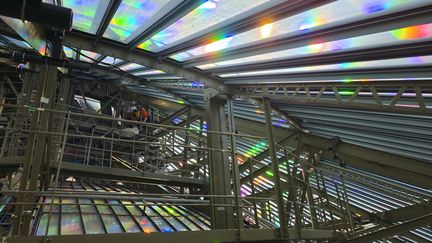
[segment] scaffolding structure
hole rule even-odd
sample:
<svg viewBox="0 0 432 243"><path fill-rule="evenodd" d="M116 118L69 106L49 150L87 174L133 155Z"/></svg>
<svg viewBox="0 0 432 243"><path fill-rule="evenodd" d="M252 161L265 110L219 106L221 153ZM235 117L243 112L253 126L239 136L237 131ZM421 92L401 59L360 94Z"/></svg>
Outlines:
<svg viewBox="0 0 432 243"><path fill-rule="evenodd" d="M69 90L72 86L68 77L56 77L56 68L40 66L37 72L26 72L14 99L2 98L2 114L9 122L1 129L3 142L1 154L2 175L9 180L9 188L1 193L6 197L16 199L6 202L11 225L7 242L31 241L48 237L52 240L68 240L67 236L53 236L61 233L64 226L60 224L57 233L39 229L42 216L48 219L46 225L50 224L55 207L77 206L118 207L125 200L131 201L130 205L143 207L160 206L190 207L195 208L208 218L208 233L195 234L199 237L216 237L216 232L225 232L224 241L271 240L327 240L360 239L364 236L387 231L381 228L383 223L392 224L377 214L374 222L367 211L357 206L357 196L350 191L355 183L367 186L378 192L404 200L408 208L414 204L429 210L430 194L365 175L359 172L320 158L322 152L319 148L303 143L304 135L293 131L288 137L277 142L273 133L272 114L268 99L263 99L267 137L243 133L237 129L232 96L225 101L217 97L209 98L207 118L193 115L191 108L172 113L165 121L184 116L184 122L177 120L179 125L168 125L162 120L158 123L144 123L102 114L98 111L92 111L85 95L81 96L86 105L80 108L70 106L74 97ZM81 183L109 181L140 188L141 192L96 192L65 189L64 184L71 183L75 189L77 180ZM257 144L256 151L249 155L240 149L244 143ZM140 125L140 134L128 134L123 128ZM68 201L67 198L92 198L93 201ZM166 240L173 236L160 235L150 239ZM164 194L154 190L154 184L165 188ZM185 241L196 237L190 233L183 233ZM121 104L130 104L119 99L117 109L121 110ZM50 93L42 92L48 84L52 89ZM273 187L264 187L260 181L265 181ZM337 151L331 151L338 161ZM333 149L338 149L335 141ZM95 201L102 198L108 201Z"/></svg>
<svg viewBox="0 0 432 243"><path fill-rule="evenodd" d="M231 8L229 1L219 1L229 16L213 25L164 44L153 39L161 31L205 7L216 8L216 1L181 1L154 14L155 23L123 42L110 36L111 21L121 8L133 8L128 1L110 0L96 7L101 18L94 31L84 31L71 23L73 13L60 1L9 1L6 6L16 12L0 10L0 240L6 243L123 242L432 242L432 167L430 163L432 92L431 71L432 5L430 0L395 1L385 5L359 0L355 9L350 1L258 1ZM302 21L318 8L322 14L344 9L347 16L316 25ZM132 106L146 107L151 113L147 122L127 120ZM229 37L213 42L215 34L230 32ZM57 11L62 11L62 18L48 18ZM259 33L262 38L257 40L246 33ZM47 16L35 18L34 13L41 14L48 9ZM218 45L225 41L233 41L233 46ZM264 16L272 22L261 27ZM298 20L300 26L290 26Z"/></svg>

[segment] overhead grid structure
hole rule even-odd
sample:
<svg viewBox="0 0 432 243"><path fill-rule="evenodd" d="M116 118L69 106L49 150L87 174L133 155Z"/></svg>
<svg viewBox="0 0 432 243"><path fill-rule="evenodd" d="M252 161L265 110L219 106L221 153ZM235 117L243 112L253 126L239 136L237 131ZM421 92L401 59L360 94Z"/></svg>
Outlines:
<svg viewBox="0 0 432 243"><path fill-rule="evenodd" d="M9 0L0 5L0 132L1 142L0 165L0 237L5 243L62 242L250 242L432 242L432 0L426 0L167 0L144 1L140 0ZM129 119L131 107L145 107L150 113L147 122Z"/></svg>

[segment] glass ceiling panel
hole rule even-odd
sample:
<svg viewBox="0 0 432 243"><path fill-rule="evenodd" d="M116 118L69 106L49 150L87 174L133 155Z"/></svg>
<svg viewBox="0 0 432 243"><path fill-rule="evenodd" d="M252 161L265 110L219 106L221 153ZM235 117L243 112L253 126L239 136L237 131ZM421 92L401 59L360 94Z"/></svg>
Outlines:
<svg viewBox="0 0 432 243"><path fill-rule="evenodd" d="M120 68L120 69L124 71L132 71L140 68L144 68L146 67L139 64L133 63L128 63L130 64L126 64L118 67Z"/></svg>
<svg viewBox="0 0 432 243"><path fill-rule="evenodd" d="M7 36L1 35L1 37L6 39L15 45L22 48L28 49L32 49L32 48L27 42L15 39ZM2 41L0 38L0 42Z"/></svg>
<svg viewBox="0 0 432 243"><path fill-rule="evenodd" d="M136 73L132 73L133 75L138 76L147 76L154 75L165 74L165 72L159 70L153 69L149 70L147 70L138 72Z"/></svg>
<svg viewBox="0 0 432 243"><path fill-rule="evenodd" d="M171 232L173 231L172 227L167 224L167 223L162 217L158 216L152 216L151 219L154 223L159 229L162 232Z"/></svg>
<svg viewBox="0 0 432 243"><path fill-rule="evenodd" d="M83 61L93 63L93 62L101 57L101 54L96 53L94 52L83 50L81 50L80 60Z"/></svg>
<svg viewBox="0 0 432 243"><path fill-rule="evenodd" d="M123 231L123 230L120 224L114 215L101 215L101 217L108 233L122 233Z"/></svg>
<svg viewBox="0 0 432 243"><path fill-rule="evenodd" d="M71 58L74 59L76 55L75 50L74 52L71 48L64 46L63 45L63 50L67 57L67 58Z"/></svg>
<svg viewBox="0 0 432 243"><path fill-rule="evenodd" d="M67 235L84 234L81 222L81 219L79 214L62 214L61 217L61 226L60 230L62 235Z"/></svg>
<svg viewBox="0 0 432 243"><path fill-rule="evenodd" d="M269 61L274 61L289 58L299 57L310 54L323 54L338 51L346 51L364 48L372 48L391 45L410 43L418 41L423 41L432 39L432 24L425 24L423 25L413 26L405 28L373 34L351 38L328 42L312 41L310 45L302 47L273 52L225 61L214 63L197 66L199 68L203 70L240 65Z"/></svg>
<svg viewBox="0 0 432 243"><path fill-rule="evenodd" d="M192 230L200 230L201 223L205 225L201 229L210 229L204 222L208 222L205 216L199 216L190 209L182 207L181 211L177 206L158 205L144 206L143 201L111 200L84 198L55 198L53 202L61 204L53 208L48 231L48 235L65 235L88 234L118 233L131 232L139 232L143 231L147 233L160 231L165 232ZM40 207L36 220L34 235L44 235L47 229L50 202L52 198L42 198L41 200L48 204ZM93 185L98 192L109 191L123 193L129 193L129 190L124 189L110 185L109 187ZM80 185L76 183L62 183L62 189L75 188ZM87 188L90 184L83 184ZM90 205L94 202L97 205ZM77 203L86 205L76 205ZM200 223L197 221L204 221Z"/></svg>
<svg viewBox="0 0 432 243"><path fill-rule="evenodd" d="M144 232L145 233L149 233L157 231L157 230L150 220L145 216L138 216L140 217L136 217L136 219L139 223L141 227Z"/></svg>
<svg viewBox="0 0 432 243"><path fill-rule="evenodd" d="M43 214L39 222L38 229L37 227L36 235L40 236L41 235L56 235L58 234L58 230L59 218L58 214L53 214L50 219L50 223L48 229L48 233L47 230L48 218L48 214Z"/></svg>
<svg viewBox="0 0 432 243"><path fill-rule="evenodd" d="M110 65L115 65L121 62L123 62L123 60L121 59L115 58L110 56L106 56L99 64L101 65L112 66Z"/></svg>
<svg viewBox="0 0 432 243"><path fill-rule="evenodd" d="M123 0L116 12L103 36L110 39L125 43L129 42L155 23L159 19L170 12L175 7L183 1L181 0Z"/></svg>
<svg viewBox="0 0 432 243"><path fill-rule="evenodd" d="M82 217L86 233L87 234L101 234L105 233L105 232L101 218L97 215L95 214L91 215L83 214Z"/></svg>
<svg viewBox="0 0 432 243"><path fill-rule="evenodd" d="M139 232L141 231L139 226L138 226L136 222L132 217L133 216L118 216L118 217L124 228L126 232Z"/></svg>
<svg viewBox="0 0 432 243"><path fill-rule="evenodd" d="M218 76L225 78L268 75L287 74L315 71L337 71L351 69L374 68L404 67L409 66L428 65L432 64L432 56L418 56L414 57L402 58L368 61L343 63L324 65L311 66L291 68L268 70L238 73L234 73L222 74Z"/></svg>
<svg viewBox="0 0 432 243"><path fill-rule="evenodd" d="M203 30L214 26L224 21L229 19L233 16L243 14L247 11L252 9L267 2L271 2L268 0L223 0L225 1L217 0L208 0L192 11L165 29L155 35L148 40L140 44L137 48L148 50L154 52L158 52L167 48L181 41L182 41Z"/></svg>
<svg viewBox="0 0 432 243"><path fill-rule="evenodd" d="M393 0L339 0L319 7L278 21L266 24L260 27L232 36L225 37L209 44L202 46L172 56L170 57L178 61L185 61L208 53L212 53L221 50L248 44L265 39L285 37L291 35L299 34L300 32L312 30L318 27L324 27L331 24L333 25L340 21L349 22L354 20L365 19L393 12L421 6L430 3L430 1L418 0L407 1ZM142 48L152 51L159 51L151 45L149 48ZM147 43L149 46L151 43Z"/></svg>
<svg viewBox="0 0 432 243"><path fill-rule="evenodd" d="M110 1L104 0L63 0L63 6L73 9L73 29L74 29L89 33L94 34L96 33L103 17L107 9L107 7Z"/></svg>
<svg viewBox="0 0 432 243"><path fill-rule="evenodd" d="M21 20L8 17L4 16L0 16L1 21L2 20L12 29L25 41L29 44L37 51L42 55L50 55L49 51L47 51L45 37L41 35L41 34L33 23L27 21L23 23Z"/></svg>
<svg viewBox="0 0 432 243"><path fill-rule="evenodd" d="M176 76L152 76L151 79L154 80L152 79L157 80L170 80L168 79L172 80L170 79L174 80L181 79L183 78Z"/></svg>

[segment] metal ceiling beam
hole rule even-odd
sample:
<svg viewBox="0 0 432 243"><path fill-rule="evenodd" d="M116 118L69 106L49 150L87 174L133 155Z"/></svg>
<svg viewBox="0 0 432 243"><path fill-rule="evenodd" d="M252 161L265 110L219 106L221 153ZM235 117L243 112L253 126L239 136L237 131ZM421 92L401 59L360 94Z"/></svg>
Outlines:
<svg viewBox="0 0 432 243"><path fill-rule="evenodd" d="M432 71L431 66L424 66L420 65L418 66L409 68L405 67L378 69L365 69L349 70L337 71L317 72L313 72L289 74L258 76L235 78L225 78L224 83L228 85L239 84L273 84L303 82L316 82L331 81L335 82L347 80L375 80L414 79L412 78L430 80L432 76Z"/></svg>
<svg viewBox="0 0 432 243"><path fill-rule="evenodd" d="M427 51L432 49L432 41L426 41L426 42L403 44L404 45L384 46L377 48L366 49L351 51L346 51L334 52L326 54L312 54L306 57L287 58L282 60L272 61L266 61L257 63L224 67L202 71L216 75L224 73L245 72L264 70L269 70L281 68L285 69L288 68L319 65L336 64L354 62L368 61L388 59L397 58L412 57L431 54Z"/></svg>
<svg viewBox="0 0 432 243"><path fill-rule="evenodd" d="M233 229L225 230L212 230L190 231L165 232L141 233L96 234L74 235L49 236L48 238L51 243L74 243L78 241L81 243L92 243L97 242L114 243L127 241L129 243L154 242L166 242L187 243L192 242L197 243L220 242L236 242L240 240L242 242L256 241L265 242L280 242L280 237L276 229L249 229L245 230ZM343 238L343 233L336 232L331 230L288 229L289 240L302 240L339 239ZM12 236L4 238L4 243L42 243L46 241L47 236L26 236L24 237Z"/></svg>
<svg viewBox="0 0 432 243"><path fill-rule="evenodd" d="M205 85L195 84L193 82L182 80L155 80L153 81L149 81L149 83L157 87L165 88L169 89L182 90L197 92L203 92L204 89L207 88Z"/></svg>
<svg viewBox="0 0 432 243"><path fill-rule="evenodd" d="M388 227L378 231L345 241L347 243L356 243L371 242L375 240L388 238L389 237L406 232L419 227L430 224L432 221L432 213L431 213L403 223Z"/></svg>
<svg viewBox="0 0 432 243"><path fill-rule="evenodd" d="M96 45L97 43L102 37L111 21L122 1L123 0L110 0L110 2L107 8L107 11L105 12L100 24L96 33L96 38L94 44Z"/></svg>
<svg viewBox="0 0 432 243"><path fill-rule="evenodd" d="M432 93L432 82L428 80L373 81L369 82L365 81L351 81L347 78L347 82L328 82L306 83L268 84L257 84L233 85L233 89L236 94L246 97L254 98L267 97L291 104L309 105L347 109L355 109L376 111L383 112L393 112L422 115L432 115L432 110L428 104L432 102L424 93ZM432 79L432 67L424 67L416 70L428 70L424 72L431 74L430 78ZM408 93L415 94L414 97L404 97L404 93ZM413 101L418 104L413 107ZM406 106L406 104L411 104L411 106ZM386 70L390 73L392 71Z"/></svg>
<svg viewBox="0 0 432 243"><path fill-rule="evenodd" d="M335 0L305 0L283 1L278 0L278 2L274 1L277 5L265 10L244 18L238 19L233 23L224 26L216 25L216 27L206 29L206 33L185 42L177 44L157 54L162 57L164 57L196 47L208 44L213 41L215 36L224 36L228 33L230 36L235 35L248 30L259 27L270 22L274 22L281 19L298 14L334 1Z"/></svg>
<svg viewBox="0 0 432 243"><path fill-rule="evenodd" d="M129 50L123 45L103 39L98 42L99 45L93 46L94 40L94 36L92 36L75 32L68 32L65 34L64 45L87 50L101 54L110 56L136 63L148 67L154 68L188 80L205 83L210 87L218 92L224 93L228 91L221 81L216 78L210 77L196 70L188 70L184 69L179 65L168 60L163 61L146 52L135 49L133 50Z"/></svg>
<svg viewBox="0 0 432 243"><path fill-rule="evenodd" d="M185 82L149 82L152 86L159 87L165 89L172 89L177 90L179 89L189 91L198 92L202 92L205 88L204 86L192 85L187 84L185 87ZM286 120L292 126L296 129L300 131L304 130L300 121L294 117L283 111L282 111L273 105L272 107L272 111L282 118ZM257 99L253 99L247 98L245 100L250 103L255 105L263 109L264 106L262 100L261 101L262 96L260 97L254 97ZM236 90L235 92L236 95L240 95Z"/></svg>
<svg viewBox="0 0 432 243"><path fill-rule="evenodd" d="M432 23L432 5L428 5L420 8L399 12L346 24L333 27L324 28L316 28L319 30L307 32L297 32L288 37L271 41L264 40L251 46L241 48L237 48L233 50L222 50L218 51L218 58L213 55L208 55L188 61L183 63L184 67L192 67L210 63L218 62L273 52L301 47L309 46L313 40L320 40L320 42L328 42L382 32L416 25Z"/></svg>
<svg viewBox="0 0 432 243"><path fill-rule="evenodd" d="M105 67L98 65L92 65L89 70L89 72L93 72L106 74L115 75L112 79L116 81L111 84L116 84L120 86L129 84L134 85L139 85L152 87L152 88L160 90L162 92L172 96L177 99L179 99L183 101L187 104L193 106L197 106L194 104L186 99L181 97L174 93L166 89L162 88L158 86L153 86L152 84L145 81L139 78L125 72L122 72L111 68ZM101 79L99 84L106 85L107 80Z"/></svg>

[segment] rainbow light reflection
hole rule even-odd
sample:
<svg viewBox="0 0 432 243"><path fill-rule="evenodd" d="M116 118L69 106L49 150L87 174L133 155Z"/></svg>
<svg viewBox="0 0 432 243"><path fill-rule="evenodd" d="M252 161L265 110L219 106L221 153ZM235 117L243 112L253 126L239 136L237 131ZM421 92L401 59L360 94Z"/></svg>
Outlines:
<svg viewBox="0 0 432 243"><path fill-rule="evenodd" d="M94 34L96 33L99 26L110 1L102 0L63 0L63 6L69 8L73 9L73 27L74 29L89 33Z"/></svg>
<svg viewBox="0 0 432 243"><path fill-rule="evenodd" d="M263 140L262 140L251 147L243 156L247 158L254 157L260 153L267 148L267 141Z"/></svg>
<svg viewBox="0 0 432 243"><path fill-rule="evenodd" d="M153 36L144 42L138 45L138 48L154 52L158 52L165 49L174 44L186 39L194 34L218 24L226 20L256 7L262 4L271 1L269 0L256 0L252 1L248 0L234 0L230 1L224 0L225 1L217 0L207 0L195 9L163 30Z"/></svg>
<svg viewBox="0 0 432 243"><path fill-rule="evenodd" d="M83 61L92 63L96 61L94 60L98 61L96 60L102 55L94 52L83 50L81 50L80 60Z"/></svg>
<svg viewBox="0 0 432 243"><path fill-rule="evenodd" d="M397 39L404 40L417 39L424 38L432 36L432 24L424 24L422 25L412 26L395 30L391 31L391 32Z"/></svg>
<svg viewBox="0 0 432 243"><path fill-rule="evenodd" d="M1 19L8 25L18 34L29 44L37 51L42 55L49 55L49 53L47 53L45 37L42 36L36 27L33 23L27 21L23 23L22 21L17 19L11 18L4 16L0 16Z"/></svg>
<svg viewBox="0 0 432 243"><path fill-rule="evenodd" d="M403 67L421 65L432 64L432 55L430 56L419 56L403 58L388 59L369 61L355 62L336 64L322 65L301 67L280 69L267 70L236 73L230 73L218 75L223 78L242 77L246 76L267 75L284 74L305 72L314 71L328 71L344 69L371 68Z"/></svg>
<svg viewBox="0 0 432 243"><path fill-rule="evenodd" d="M160 70L150 69L152 70L148 70L142 71L136 73L132 73L133 75L138 76L144 76L153 75L164 74L166 73Z"/></svg>
<svg viewBox="0 0 432 243"><path fill-rule="evenodd" d="M136 63L128 63L130 64L126 64L118 67L120 68L120 69L124 71L132 71L136 69L142 68L146 67Z"/></svg>
<svg viewBox="0 0 432 243"><path fill-rule="evenodd" d="M327 22L322 18L320 17L310 17L308 18L302 22L301 22L299 27L297 29L301 31L306 30L322 25Z"/></svg>
<svg viewBox="0 0 432 243"><path fill-rule="evenodd" d="M67 58L75 58L76 53L71 48L64 46L63 45L63 50L66 55Z"/></svg>
<svg viewBox="0 0 432 243"><path fill-rule="evenodd" d="M160 0L156 1L140 0L123 0L119 6L109 25L103 36L110 39L125 43L128 43L153 24L159 18L158 16L165 14L182 1L176 0L173 1L169 0ZM167 11L162 11L165 7Z"/></svg>
<svg viewBox="0 0 432 243"><path fill-rule="evenodd" d="M394 45L406 43L410 40L417 40L424 39L422 40L432 39L432 24L425 24L423 25L413 26L405 28L368 35L328 42L314 41L310 45L302 47L257 55L225 61L197 66L199 68L205 70L216 68L232 66L242 64L247 64L272 60L285 59L289 57L300 57L308 54L321 53L319 54L330 53L336 51L347 51L356 48L365 48L375 46ZM343 69L355 64L343 64Z"/></svg>
<svg viewBox="0 0 432 243"><path fill-rule="evenodd" d="M362 9L363 9L363 12L369 14L382 11L387 9L393 6L394 6L395 1L377 0L373 1L371 1L365 4Z"/></svg>
<svg viewBox="0 0 432 243"><path fill-rule="evenodd" d="M248 44L252 44L269 37L287 36L296 35L300 31L308 31L331 24L335 24L340 21L348 22L351 21L370 18L373 14L381 14L395 9L402 10L423 6L427 3L422 0L401 1L397 0L345 0L343 1L335 1L296 15L288 17L272 23L268 23L268 27L261 26L254 29L237 34L232 36L230 43L226 48L231 48ZM178 61L186 61L207 53L205 49L206 44L172 56L170 57ZM151 49L155 47L147 47Z"/></svg>

